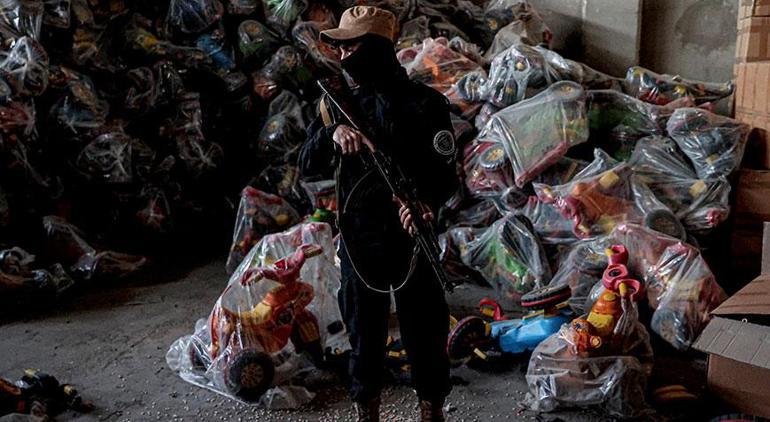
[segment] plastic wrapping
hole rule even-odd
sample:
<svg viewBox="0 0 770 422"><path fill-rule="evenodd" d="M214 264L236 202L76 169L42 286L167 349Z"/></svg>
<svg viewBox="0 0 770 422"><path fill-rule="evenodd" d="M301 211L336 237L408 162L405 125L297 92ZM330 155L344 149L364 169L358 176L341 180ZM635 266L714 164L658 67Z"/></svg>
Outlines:
<svg viewBox="0 0 770 422"><path fill-rule="evenodd" d="M261 6L259 0L227 0L227 7L228 13L236 15L249 15L257 11Z"/></svg>
<svg viewBox="0 0 770 422"><path fill-rule="evenodd" d="M136 218L140 226L153 233L169 233L173 227L172 210L166 193L163 189L150 185L143 187L139 195L143 205L136 213Z"/></svg>
<svg viewBox="0 0 770 422"><path fill-rule="evenodd" d="M448 39L441 38L426 38L421 45L399 51L397 55L398 60L406 70L411 79L424 83L442 93L446 93L465 75L471 72L484 72L481 65L471 60L462 54L450 49Z"/></svg>
<svg viewBox="0 0 770 422"><path fill-rule="evenodd" d="M492 59L488 80L480 90L481 98L499 107L505 107L517 103L538 93L560 79L559 75L554 71L539 51L533 47L525 45L514 45L496 56Z"/></svg>
<svg viewBox="0 0 770 422"><path fill-rule="evenodd" d="M734 89L733 83L711 83L688 80L676 75L658 74L638 66L629 68L624 83L624 91L628 94L647 102L663 105L683 97L691 97L699 104L709 102L713 102L731 95Z"/></svg>
<svg viewBox="0 0 770 422"><path fill-rule="evenodd" d="M14 41L23 36L28 36L36 39L40 39L40 32L45 10L45 6L43 1L18 0L5 0L0 3L0 34L4 45L9 44L9 41Z"/></svg>
<svg viewBox="0 0 770 422"><path fill-rule="evenodd" d="M156 153L147 145L120 132L109 132L97 137L82 150L75 163L78 169L86 178L93 182L116 183L131 183L149 174Z"/></svg>
<svg viewBox="0 0 770 422"><path fill-rule="evenodd" d="M486 62L481 54L481 48L477 45L473 43L469 42L464 39L460 37L454 37L449 40L448 47L455 51L459 53L471 60L482 65Z"/></svg>
<svg viewBox="0 0 770 422"><path fill-rule="evenodd" d="M261 157L271 160L285 161L295 154L305 139L304 132L297 122L290 116L282 114L276 114L268 118L261 130L257 139L256 148Z"/></svg>
<svg viewBox="0 0 770 422"><path fill-rule="evenodd" d="M542 45L549 46L551 42L553 35L542 19L535 11L522 15L504 26L497 31L491 44L484 55L485 59L490 61L499 54L512 46L524 44L532 46L537 46ZM493 27L497 27L497 25L504 22L499 21L500 15L488 15L487 22Z"/></svg>
<svg viewBox="0 0 770 422"><path fill-rule="evenodd" d="M533 233L530 222L520 216L506 215L486 229L478 229L466 233L463 242L459 242L462 262L481 273L484 278L510 306L519 306L521 296L536 288L541 287L551 278L551 271L538 237Z"/></svg>
<svg viewBox="0 0 770 422"><path fill-rule="evenodd" d="M577 83L590 90L610 90L621 91L623 80L598 71L582 63L567 59L555 52L546 48L536 46L536 50L540 52L553 71L559 75L560 79L569 80Z"/></svg>
<svg viewBox="0 0 770 422"><path fill-rule="evenodd" d="M49 70L49 60L48 55L40 43L31 37L23 37L16 41L8 52L0 53L0 76L8 83L15 93L21 96L40 96L48 86Z"/></svg>
<svg viewBox="0 0 770 422"><path fill-rule="evenodd" d="M658 106L644 102L617 91L609 90L589 91L587 103L591 137L595 144L621 159L628 159L637 141L642 138L648 136L665 134L666 124L676 108L694 105L691 99L683 98L665 106Z"/></svg>
<svg viewBox="0 0 770 422"><path fill-rule="evenodd" d="M324 68L329 71L339 73L341 70L339 53L334 47L320 40L320 30L328 29L328 25L316 22L311 21L307 22L297 22L292 31L292 38L307 51L314 63L320 68Z"/></svg>
<svg viewBox="0 0 770 422"><path fill-rule="evenodd" d="M238 26L238 46L241 54L248 63L254 63L259 65L281 46L280 38L267 27L258 21L252 20L245 20Z"/></svg>
<svg viewBox="0 0 770 422"><path fill-rule="evenodd" d="M47 250L46 254L51 261L58 262L67 267L70 272L77 277L84 280L97 279L107 280L127 276L141 270L147 262L146 258L112 251L98 251L84 240L82 232L76 227L60 217L52 216L45 216L43 222Z"/></svg>
<svg viewBox="0 0 770 422"><path fill-rule="evenodd" d="M109 111L109 104L99 97L93 84L86 76L81 79L73 79L67 83L67 92L52 108L48 116L68 132L75 135L83 135L89 131L105 124L107 115Z"/></svg>
<svg viewBox="0 0 770 422"><path fill-rule="evenodd" d="M313 369L312 363L322 364L324 348L343 347L340 315L335 296L340 284L340 274L334 263L334 246L330 227L322 223L306 223L279 234L267 236L255 246L231 278L207 320L198 320L193 335L180 338L171 346L166 356L169 367L187 381L237 399L270 408L293 408L306 404L314 395L306 389L306 377Z"/></svg>
<svg viewBox="0 0 770 422"><path fill-rule="evenodd" d="M429 20L427 16L420 16L403 23L401 27L399 38L396 43L396 49L400 50L420 45L424 39L429 38L431 35L429 26Z"/></svg>
<svg viewBox="0 0 770 422"><path fill-rule="evenodd" d="M698 233L706 233L726 220L729 213L729 195L731 187L727 179L723 177L700 179L682 155L677 145L669 138L659 137L648 137L638 141L630 161L635 173L650 189L658 199L671 209L689 232Z"/></svg>
<svg viewBox="0 0 770 422"><path fill-rule="evenodd" d="M316 210L320 209L332 212L336 212L338 210L338 206L336 196L336 184L334 180L321 180L319 181L302 181L300 183L305 192L310 199L311 205Z"/></svg>
<svg viewBox="0 0 770 422"><path fill-rule="evenodd" d="M498 196L507 188L514 185L513 176L503 145L499 142L485 138L479 138L466 145L463 152L463 168L465 175L465 183L468 190L475 197Z"/></svg>
<svg viewBox="0 0 770 422"><path fill-rule="evenodd" d="M268 166L259 174L251 185L262 191L274 194L286 200L297 209L303 209L305 201L299 182L300 173L299 169L295 164L285 164Z"/></svg>
<svg viewBox="0 0 770 422"><path fill-rule="evenodd" d="M608 160L603 153L598 153L594 162L585 168L568 183L563 185L551 186L535 182L534 187L540 201L556 208L565 217L573 221L573 232L577 237L582 239L601 234L607 234L621 223L643 223L647 215L653 211L666 215L676 223L678 222L672 211L663 203L657 200L649 189L643 184L643 179L634 178L632 167L626 163L621 163L606 169L613 164L613 160Z"/></svg>
<svg viewBox="0 0 770 422"><path fill-rule="evenodd" d="M232 244L226 265L227 272L232 273L255 244L266 234L280 231L298 223L300 218L297 212L281 197L269 194L248 186L243 189L237 215Z"/></svg>
<svg viewBox="0 0 770 422"><path fill-rule="evenodd" d="M747 124L697 108L683 108L675 111L670 118L666 127L669 135L674 139L679 147L692 163L698 176L703 179L707 179L722 176L727 177L739 167L742 159L750 128Z"/></svg>
<svg viewBox="0 0 770 422"><path fill-rule="evenodd" d="M309 2L306 0L265 0L266 11L268 15L268 22L277 29L281 33L287 34L301 14L307 9Z"/></svg>
<svg viewBox="0 0 770 422"><path fill-rule="evenodd" d="M644 399L647 379L652 370L653 354L647 331L639 321L636 304L627 299L622 299L623 311L608 341L613 346L600 352L574 352L572 342L575 323L563 325L560 332L553 335L538 345L530 359L526 377L530 392L527 396L530 405L535 411L550 412L560 408L583 407L599 407L612 417L631 418L649 415L651 411Z"/></svg>
<svg viewBox="0 0 770 422"><path fill-rule="evenodd" d="M528 100L502 110L493 116L480 135L501 142L513 169L516 185L522 187L563 156L570 147L585 142L588 137L588 124L586 115L584 90L578 85L571 82L561 82L551 86L544 92Z"/></svg>
<svg viewBox="0 0 770 422"><path fill-rule="evenodd" d="M622 244L627 248L629 259L627 266L631 275L639 278L645 285L646 304L653 310L650 329L676 349L685 350L694 342L710 318L710 314L726 297L698 249L678 239L639 225L625 224L619 226L608 235L575 244L560 265L549 285L570 285L573 295L570 304L577 312L587 312L601 292L602 275L607 264L607 259L603 252L612 244Z"/></svg>
<svg viewBox="0 0 770 422"><path fill-rule="evenodd" d="M204 52L214 66L218 73L223 75L235 69L236 65L234 58L234 54L231 48L225 45L225 35L224 31L218 29L209 33L203 34L198 37L195 44L197 48Z"/></svg>
<svg viewBox="0 0 770 422"><path fill-rule="evenodd" d="M220 20L224 11L222 3L218 0L170 0L167 21L173 28L186 34L194 34L202 32L210 27Z"/></svg>
<svg viewBox="0 0 770 422"><path fill-rule="evenodd" d="M282 46L271 57L268 63L261 69L252 75L253 81L254 92L265 101L271 101L279 93L282 88L291 88L298 90L306 86L313 78L311 71L304 65L301 55L297 49L291 46Z"/></svg>

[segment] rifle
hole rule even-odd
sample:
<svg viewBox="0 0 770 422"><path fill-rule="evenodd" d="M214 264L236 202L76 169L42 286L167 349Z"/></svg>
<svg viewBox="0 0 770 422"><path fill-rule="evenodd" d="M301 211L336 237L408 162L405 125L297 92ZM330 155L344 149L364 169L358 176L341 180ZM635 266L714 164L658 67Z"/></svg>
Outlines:
<svg viewBox="0 0 770 422"><path fill-rule="evenodd" d="M414 185L404 174L400 167L387 155L378 148L373 151L363 148L369 152L368 156L374 166L379 172L394 195L401 200L412 216L413 236L416 240L419 247L427 259L442 287L449 292L453 292L453 286L440 262L441 249L433 225L422 217L423 213L418 205L417 194ZM349 89L341 78L330 78L317 81L322 91L354 129L360 132L369 139L375 141L373 137L376 131L365 118L361 117L354 113L355 108L351 106L348 93Z"/></svg>

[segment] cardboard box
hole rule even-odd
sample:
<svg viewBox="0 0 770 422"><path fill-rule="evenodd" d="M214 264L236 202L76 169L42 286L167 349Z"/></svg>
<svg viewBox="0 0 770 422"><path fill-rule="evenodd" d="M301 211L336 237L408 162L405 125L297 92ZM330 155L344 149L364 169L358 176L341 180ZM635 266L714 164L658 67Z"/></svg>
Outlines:
<svg viewBox="0 0 770 422"><path fill-rule="evenodd" d="M693 347L709 354L707 381L710 389L723 400L741 412L770 418L770 248L765 248L762 257L763 267L767 271L729 298L712 312L713 318L703 331ZM770 223L764 223L764 236L770 245Z"/></svg>
<svg viewBox="0 0 770 422"><path fill-rule="evenodd" d="M741 169L738 173L737 182L735 186L735 201L732 211L732 231L730 235L730 253L735 275L739 278L750 279L760 274L763 245L763 226L765 221L770 221L770 171L760 170Z"/></svg>
<svg viewBox="0 0 770 422"><path fill-rule="evenodd" d="M750 63L737 63L735 72L737 76L736 81L735 102L736 100L736 112L741 112L752 113L766 116L770 114L770 76L770 62L754 62Z"/></svg>
<svg viewBox="0 0 770 422"><path fill-rule="evenodd" d="M739 5L738 18L739 20L751 17L770 16L770 0L741 0Z"/></svg>
<svg viewBox="0 0 770 422"><path fill-rule="evenodd" d="M738 36L736 48L736 61L740 63L750 62L765 61L770 60L770 17L752 17L743 19L738 22Z"/></svg>

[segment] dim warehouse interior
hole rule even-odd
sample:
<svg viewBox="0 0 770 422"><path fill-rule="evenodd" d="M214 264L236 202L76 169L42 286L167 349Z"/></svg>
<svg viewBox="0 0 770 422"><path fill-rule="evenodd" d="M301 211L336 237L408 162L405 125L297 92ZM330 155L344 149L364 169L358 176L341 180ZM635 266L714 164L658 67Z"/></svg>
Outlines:
<svg viewBox="0 0 770 422"><path fill-rule="evenodd" d="M0 357L0 421L464 421L509 420L558 421L763 421L770 416L770 214L770 0L0 0Z"/></svg>

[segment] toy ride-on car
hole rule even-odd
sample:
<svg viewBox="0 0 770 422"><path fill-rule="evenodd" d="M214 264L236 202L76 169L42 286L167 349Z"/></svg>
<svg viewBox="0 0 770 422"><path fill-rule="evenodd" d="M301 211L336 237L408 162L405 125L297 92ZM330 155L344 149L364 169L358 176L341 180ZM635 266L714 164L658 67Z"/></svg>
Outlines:
<svg viewBox="0 0 770 422"><path fill-rule="evenodd" d="M522 297L522 306L532 312L519 319L509 319L504 316L499 305L492 300L484 298L479 304L481 313L492 321L476 316L470 316L463 319L452 329L448 337L447 350L451 362L458 366L468 362L475 357L487 360L490 353L518 354L533 350L542 341L559 330L562 325L571 321L574 316L567 304L572 292L567 284L560 286L551 286L535 290Z"/></svg>
<svg viewBox="0 0 770 422"><path fill-rule="evenodd" d="M192 360L199 369L210 371L212 364L224 374L224 386L229 393L245 401L257 401L272 386L280 354L291 340L296 352L307 352L317 364L323 357L317 318L306 308L315 295L311 285L299 279L302 267L307 259L321 254L322 250L319 246L306 244L301 246L291 255L277 261L270 266L247 270L241 277L240 283L231 284L223 293L213 310L208 322L212 340L206 347L199 341L191 342L190 351ZM243 294L243 289L249 289L249 294Z"/></svg>

